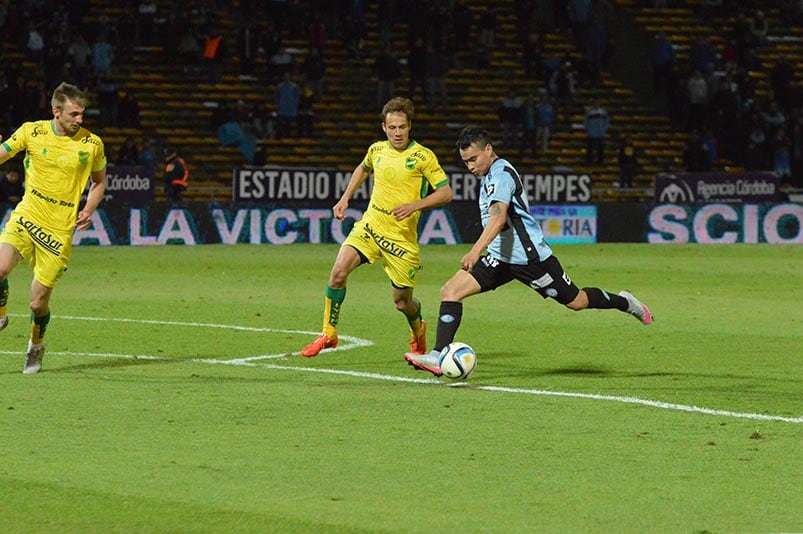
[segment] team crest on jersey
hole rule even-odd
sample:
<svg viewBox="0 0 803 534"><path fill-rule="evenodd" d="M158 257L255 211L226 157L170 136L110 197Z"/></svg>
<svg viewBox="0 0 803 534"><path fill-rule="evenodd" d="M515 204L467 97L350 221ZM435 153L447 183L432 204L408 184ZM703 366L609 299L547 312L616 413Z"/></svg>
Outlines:
<svg viewBox="0 0 803 534"><path fill-rule="evenodd" d="M405 165L406 169L410 170L414 169L417 162L416 159L408 157L407 159L406 157Z"/></svg>
<svg viewBox="0 0 803 534"><path fill-rule="evenodd" d="M81 151L78 152L78 157L79 161L81 164L85 164L88 162L90 154L89 152Z"/></svg>
<svg viewBox="0 0 803 534"><path fill-rule="evenodd" d="M495 185L489 183L485 185L485 191L487 196L492 196L495 190Z"/></svg>

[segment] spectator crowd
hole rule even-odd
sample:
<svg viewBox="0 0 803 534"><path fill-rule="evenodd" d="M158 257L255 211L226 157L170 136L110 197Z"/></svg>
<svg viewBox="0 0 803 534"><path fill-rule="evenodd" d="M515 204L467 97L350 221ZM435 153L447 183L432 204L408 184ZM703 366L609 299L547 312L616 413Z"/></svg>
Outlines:
<svg viewBox="0 0 803 534"><path fill-rule="evenodd" d="M451 118L450 76L456 68L480 70L492 66L499 46L516 49L517 69L527 79L527 90L513 84L500 99L496 118L499 147L535 158L549 155L557 131L584 130L586 166L620 165L622 186L637 185L642 160L636 139L617 133L622 122L590 88L598 87L617 54L617 36L612 31L617 9L611 0L554 0L548 18L536 0L513 0L515 31L500 34L499 4L474 4L464 0L317 0L241 0L234 8L219 0L199 0L171 5L145 0L122 0L114 17L102 12L90 1L21 0L0 2L0 29L3 39L16 45L37 68L27 70L19 62L3 61L0 88L3 97L2 132L11 132L24 121L48 116L50 88L64 80L95 93L97 126L142 130L138 95L120 80L139 47L161 48L164 62L179 76L196 76L215 86L234 71L245 82L259 81L264 97L261 103L222 99L210 122L222 143L240 147L247 162L266 163L265 139L318 137L316 108L327 95L327 82L334 69L332 48L346 50L350 67L364 74L354 85L371 80L376 90L371 105L377 112L388 98L399 94L412 97L420 109ZM772 170L791 183L803 175L802 101L795 64L782 53L769 71L760 59L771 43L776 18L766 16L761 2L657 0L642 0L636 4L656 9L691 5L712 30L695 36L683 55L667 32L656 32L650 54L653 95L664 102L673 126L689 135L682 159L685 170L711 170L724 158L751 170ZM161 153L160 140L144 131L110 150L112 163L154 165L152 154ZM544 49L548 34L559 34L574 47L562 57L550 57ZM792 21L803 19L800 6L782 2L782 14ZM220 10L229 10L234 24L221 25ZM765 72L768 87L759 88L754 72Z"/></svg>

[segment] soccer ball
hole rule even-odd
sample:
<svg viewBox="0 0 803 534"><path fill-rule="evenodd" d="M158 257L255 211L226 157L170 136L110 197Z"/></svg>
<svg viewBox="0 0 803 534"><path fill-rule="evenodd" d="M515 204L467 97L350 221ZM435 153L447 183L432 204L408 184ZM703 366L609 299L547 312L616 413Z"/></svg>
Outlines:
<svg viewBox="0 0 803 534"><path fill-rule="evenodd" d="M471 375L476 366L476 353L469 345L459 342L454 342L444 347L440 354L439 366L444 375L453 379L466 379Z"/></svg>

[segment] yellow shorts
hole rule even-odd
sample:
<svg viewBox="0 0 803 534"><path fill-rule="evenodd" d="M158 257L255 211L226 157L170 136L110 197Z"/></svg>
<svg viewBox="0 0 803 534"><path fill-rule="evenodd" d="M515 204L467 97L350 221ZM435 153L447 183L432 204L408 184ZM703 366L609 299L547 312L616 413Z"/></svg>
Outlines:
<svg viewBox="0 0 803 534"><path fill-rule="evenodd" d="M417 242L401 241L396 241L389 239L374 231L368 223L360 220L354 226L343 244L351 246L360 252L370 263L374 263L377 259L381 258L383 263L383 269L393 284L398 288L415 287L417 274L420 268L419 246Z"/></svg>
<svg viewBox="0 0 803 534"><path fill-rule="evenodd" d="M56 232L46 229L18 212L13 211L0 237L0 243L6 243L12 245L24 259L28 257L33 270L35 279L45 287L53 288L66 270L70 259L72 247L72 232Z"/></svg>

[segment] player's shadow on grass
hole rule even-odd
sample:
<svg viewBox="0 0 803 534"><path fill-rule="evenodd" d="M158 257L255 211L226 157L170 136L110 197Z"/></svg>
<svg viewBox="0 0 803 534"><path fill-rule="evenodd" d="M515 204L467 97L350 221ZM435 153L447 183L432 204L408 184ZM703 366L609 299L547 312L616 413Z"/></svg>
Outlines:
<svg viewBox="0 0 803 534"><path fill-rule="evenodd" d="M537 374L541 376L560 376L564 375L573 376L608 376L612 374L609 370L599 367L576 365L561 368L549 369L537 371Z"/></svg>
<svg viewBox="0 0 803 534"><path fill-rule="evenodd" d="M46 365L46 358L43 362L43 367L42 372L51 372L55 373L62 372L70 372L90 370L109 369L113 369L148 365L181 363L181 360L165 359L135 358L104 358L104 359L92 362L49 368Z"/></svg>
<svg viewBox="0 0 803 534"><path fill-rule="evenodd" d="M489 364L488 371L498 378L509 377L513 378L542 377L562 377L624 379L636 378L641 379L667 379L673 382L687 380L716 380L729 386L735 381L749 381L756 387L763 384L793 383L798 384L800 379L794 376L782 377L763 377L725 373L699 373L672 371L633 372L617 368L607 368L592 364L576 363L558 367L548 368L529 367L525 364L510 365L511 361L520 360L520 355L512 353L496 353L488 355ZM674 385L672 391L678 391L678 386ZM651 385L649 389L655 389L656 385ZM710 384L704 387L712 388ZM481 359L478 366L483 364Z"/></svg>
<svg viewBox="0 0 803 534"><path fill-rule="evenodd" d="M510 365L514 361L522 359L520 354L504 352L506 353L486 354L490 366L501 372L496 376L515 377L571 376L604 377L613 376L619 373L590 363L576 363L554 368L539 368L526 363ZM478 360L478 366L482 364L483 360Z"/></svg>
<svg viewBox="0 0 803 534"><path fill-rule="evenodd" d="M172 361L162 360L143 360L124 359L114 360L106 359L97 362L65 366L48 366L48 362L45 358L41 372L39 373L61 373L90 370L111 369L154 364L157 363L173 363ZM4 375L12 375L22 373L22 360L20 360L20 370L13 370L0 373Z"/></svg>

